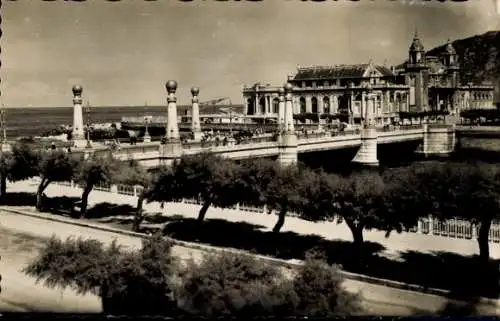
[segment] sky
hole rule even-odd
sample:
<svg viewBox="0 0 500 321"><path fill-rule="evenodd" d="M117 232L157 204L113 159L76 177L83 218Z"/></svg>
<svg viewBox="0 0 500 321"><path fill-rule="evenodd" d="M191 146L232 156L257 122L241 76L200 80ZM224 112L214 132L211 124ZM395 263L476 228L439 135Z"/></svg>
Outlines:
<svg viewBox="0 0 500 321"><path fill-rule="evenodd" d="M2 8L1 69L1 103L8 107L48 107L72 105L71 87L75 84L83 85L83 98L93 106L108 106L161 105L166 104L165 82L171 78L179 83L177 94L179 104L190 104L190 87L200 87L200 101L228 96L233 103L242 103L241 85L258 82L280 85L301 66L365 63L372 61L378 64L398 64L405 60L416 27L427 50L448 40L460 39L493 30L500 30L500 14L495 6L496 0L470 0L466 2L407 0L348 1L348 0L317 2L294 0L265 0L261 2L198 0L187 2L175 0L143 1L139 0L70 2L63 1L20 0L3 2Z"/></svg>

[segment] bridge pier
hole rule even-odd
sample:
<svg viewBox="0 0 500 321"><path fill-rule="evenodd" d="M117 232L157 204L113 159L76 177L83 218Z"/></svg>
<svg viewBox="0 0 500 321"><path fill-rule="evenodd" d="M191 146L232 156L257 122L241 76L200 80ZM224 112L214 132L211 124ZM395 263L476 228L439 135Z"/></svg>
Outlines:
<svg viewBox="0 0 500 321"><path fill-rule="evenodd" d="M368 166L378 166L379 164L377 153L377 132L375 127L369 127L362 129L361 134L361 145L358 151L352 161L353 163L357 163L361 165Z"/></svg>
<svg viewBox="0 0 500 321"><path fill-rule="evenodd" d="M281 165L285 167L297 163L298 159L298 151L297 136L293 133L286 133L278 137L279 145L279 150L278 161Z"/></svg>
<svg viewBox="0 0 500 321"><path fill-rule="evenodd" d="M441 124L423 124L423 130L424 136L422 145L417 151L417 153L422 154L426 157L431 156L447 156L455 150L456 138L455 129L455 125Z"/></svg>

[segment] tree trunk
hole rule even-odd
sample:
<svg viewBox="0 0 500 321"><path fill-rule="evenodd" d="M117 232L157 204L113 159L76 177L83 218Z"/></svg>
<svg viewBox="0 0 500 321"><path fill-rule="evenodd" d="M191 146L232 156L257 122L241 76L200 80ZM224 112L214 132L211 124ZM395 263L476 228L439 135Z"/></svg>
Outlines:
<svg viewBox="0 0 500 321"><path fill-rule="evenodd" d="M481 261L481 262L486 263L488 262L490 258L489 251L489 235L491 224L491 220L484 220L480 222L480 225L477 239L479 247L479 257Z"/></svg>
<svg viewBox="0 0 500 321"><path fill-rule="evenodd" d="M211 204L211 202L209 201L205 201L203 204L202 208L200 209L199 214L197 220L198 223L202 223L204 219L208 209Z"/></svg>
<svg viewBox="0 0 500 321"><path fill-rule="evenodd" d="M133 227L133 231L138 232L140 227L140 225L142 222L144 217L143 214L143 202L145 198L145 194L143 193L141 193L138 198L136 210L136 214L134 218Z"/></svg>
<svg viewBox="0 0 500 321"><path fill-rule="evenodd" d="M82 200L81 205L80 218L85 218L87 210L88 204L88 197L93 188L93 184L86 184L85 188L82 194Z"/></svg>
<svg viewBox="0 0 500 321"><path fill-rule="evenodd" d="M350 219L345 219L346 222L351 231L353 238L353 243L359 251L362 251L364 242L363 235L363 226L360 224L356 224Z"/></svg>
<svg viewBox="0 0 500 321"><path fill-rule="evenodd" d="M280 232L280 231L283 226L285 222L286 212L287 214L287 210L288 209L285 208L281 209L278 215L278 219L274 227L273 228L273 232L276 233Z"/></svg>
<svg viewBox="0 0 500 321"><path fill-rule="evenodd" d="M7 180L6 175L2 175L0 178L0 202L1 204L4 200L6 196Z"/></svg>
<svg viewBox="0 0 500 321"><path fill-rule="evenodd" d="M50 181L45 179L46 178L42 178L42 179L37 190L36 208L38 211L42 211L43 209L43 195L46 188L50 183Z"/></svg>

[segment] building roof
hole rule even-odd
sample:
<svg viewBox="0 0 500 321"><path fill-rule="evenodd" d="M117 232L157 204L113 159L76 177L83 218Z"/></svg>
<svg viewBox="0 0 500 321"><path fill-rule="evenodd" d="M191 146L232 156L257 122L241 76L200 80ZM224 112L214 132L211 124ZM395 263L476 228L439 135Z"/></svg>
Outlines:
<svg viewBox="0 0 500 321"><path fill-rule="evenodd" d="M318 66L302 68L298 68L297 72L293 79L296 80L322 80L344 78L362 78L371 65L383 76L392 76L394 75L391 70L383 66L372 65L368 63L366 64L336 65L332 66Z"/></svg>

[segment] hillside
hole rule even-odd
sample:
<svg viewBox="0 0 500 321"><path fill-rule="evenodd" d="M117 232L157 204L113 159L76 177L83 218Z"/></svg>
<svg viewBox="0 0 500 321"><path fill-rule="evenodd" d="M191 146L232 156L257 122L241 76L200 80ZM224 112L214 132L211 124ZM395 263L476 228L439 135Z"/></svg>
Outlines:
<svg viewBox="0 0 500 321"><path fill-rule="evenodd" d="M490 31L486 33L463 39L453 41L452 43L459 57L459 62L462 69L461 73L463 83L471 82L476 83L480 83L484 81L490 81L495 87L495 98L496 102L500 102L500 31ZM443 51L446 44L444 44L428 51L426 55L437 56Z"/></svg>

